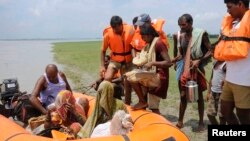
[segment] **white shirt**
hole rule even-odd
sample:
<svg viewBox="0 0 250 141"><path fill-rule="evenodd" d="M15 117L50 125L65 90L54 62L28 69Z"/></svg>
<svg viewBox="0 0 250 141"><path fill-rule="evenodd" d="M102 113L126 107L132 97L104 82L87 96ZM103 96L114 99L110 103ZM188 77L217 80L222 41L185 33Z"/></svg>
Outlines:
<svg viewBox="0 0 250 141"><path fill-rule="evenodd" d="M249 49L247 58L237 60L229 61L226 62L227 64L226 80L227 81L236 84L244 86L250 86L250 43L249 45ZM239 28L240 24L240 22L238 23L236 22L234 27L232 28Z"/></svg>

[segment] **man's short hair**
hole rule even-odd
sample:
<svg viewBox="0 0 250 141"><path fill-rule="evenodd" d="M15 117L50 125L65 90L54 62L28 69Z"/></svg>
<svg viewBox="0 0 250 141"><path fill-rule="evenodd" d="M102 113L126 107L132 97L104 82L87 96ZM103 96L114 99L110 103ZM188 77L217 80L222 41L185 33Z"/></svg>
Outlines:
<svg viewBox="0 0 250 141"><path fill-rule="evenodd" d="M118 16L112 16L111 21L110 19L110 24L112 28L114 28L123 24L122 18Z"/></svg>
<svg viewBox="0 0 250 141"><path fill-rule="evenodd" d="M159 37L159 35L152 25L150 23L146 23L142 26L140 26L140 34L143 35L151 35L155 37Z"/></svg>
<svg viewBox="0 0 250 141"><path fill-rule="evenodd" d="M247 7L248 9L249 5L249 0L224 0L224 3L230 3L237 4L241 1L242 1L246 8Z"/></svg>
<svg viewBox="0 0 250 141"><path fill-rule="evenodd" d="M184 18L185 19L187 23L192 24L193 24L193 19L191 15L189 14L183 14L179 19L179 20Z"/></svg>
<svg viewBox="0 0 250 141"><path fill-rule="evenodd" d="M133 23L134 26L137 21L138 20L138 16L134 17L132 21Z"/></svg>

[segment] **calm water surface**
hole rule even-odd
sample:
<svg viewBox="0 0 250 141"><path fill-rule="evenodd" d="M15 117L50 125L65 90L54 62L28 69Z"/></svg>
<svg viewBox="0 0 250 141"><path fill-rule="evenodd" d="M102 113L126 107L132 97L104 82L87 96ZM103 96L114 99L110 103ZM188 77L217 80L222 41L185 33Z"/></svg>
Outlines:
<svg viewBox="0 0 250 141"><path fill-rule="evenodd" d="M20 86L20 90L22 91L26 91L30 93L31 93L33 89L38 78L44 73L46 65L51 63L55 63L56 64L54 60L53 61L52 44L54 42L59 42L61 41L45 40L25 40L23 41L0 41L0 82L1 84L3 79L13 78L17 78ZM63 67L59 65L59 70Z"/></svg>

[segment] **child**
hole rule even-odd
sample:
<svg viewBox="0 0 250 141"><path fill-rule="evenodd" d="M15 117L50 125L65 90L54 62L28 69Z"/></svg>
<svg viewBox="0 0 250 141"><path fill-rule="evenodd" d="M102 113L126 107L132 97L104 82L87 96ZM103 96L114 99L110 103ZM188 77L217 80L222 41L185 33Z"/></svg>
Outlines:
<svg viewBox="0 0 250 141"><path fill-rule="evenodd" d="M215 60L212 72L207 95L208 104L207 111L207 115L209 120L212 125L218 125L218 124L222 125L226 124L226 122L221 113L220 108L220 96L222 92L222 88L226 72L226 62L224 61L219 61ZM220 123L219 124L216 118L217 112L218 114Z"/></svg>

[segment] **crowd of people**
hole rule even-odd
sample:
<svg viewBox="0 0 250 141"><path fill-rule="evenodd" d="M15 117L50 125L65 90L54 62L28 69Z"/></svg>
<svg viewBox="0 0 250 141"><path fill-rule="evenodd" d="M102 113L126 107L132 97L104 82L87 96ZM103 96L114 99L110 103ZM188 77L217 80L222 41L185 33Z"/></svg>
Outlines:
<svg viewBox="0 0 250 141"><path fill-rule="evenodd" d="M209 40L209 36L206 30L193 27L193 17L189 14L184 14L180 16L177 22L180 28L173 36L174 42L174 58L169 57L169 52L171 48L163 28L165 20L161 19L152 20L148 14L142 14L133 18L133 25L126 24L120 16L111 16L110 25L103 30L103 41L101 49L101 55L100 78L91 85L97 90L96 101L94 111L87 119L88 100L84 99L77 100L73 97L72 92L65 75L57 69L56 65L50 63L46 68L45 73L39 78L33 91L30 100L34 107L38 109L42 114L47 115L45 128L61 124L71 129L75 137L90 137L94 129L97 125L111 120L116 111L121 110L127 112L125 104L130 105L133 110L148 109L157 114L161 114L159 108L160 100L167 98L169 79L169 68L173 66L176 71L176 78L180 95L179 116L176 127L180 128L184 127L184 117L188 101L186 97L187 93L187 82L191 80L197 82L198 86L198 110L199 116L198 131L205 131L204 116L204 97L203 93L206 89L208 91L206 98L208 101L207 116L211 124L250 124L250 79L247 73L250 72L250 61L249 54L240 58L233 58L221 59L221 52L217 50L225 46L246 46L249 53L250 47L250 28L249 24L250 20L249 0L224 0L228 13L224 18L221 28L221 34L217 45L212 45ZM210 62L211 57L214 57L212 75L208 85L205 76L205 71L204 67ZM131 106L131 95L133 89L138 98L138 102ZM59 117L57 120L52 120L55 115ZM220 122L218 122L216 116L218 113ZM107 49L111 53L107 57ZM118 77L120 81L115 81ZM124 95L124 100L120 97ZM236 114L233 112L236 108ZM118 90L115 88L119 86Z"/></svg>

